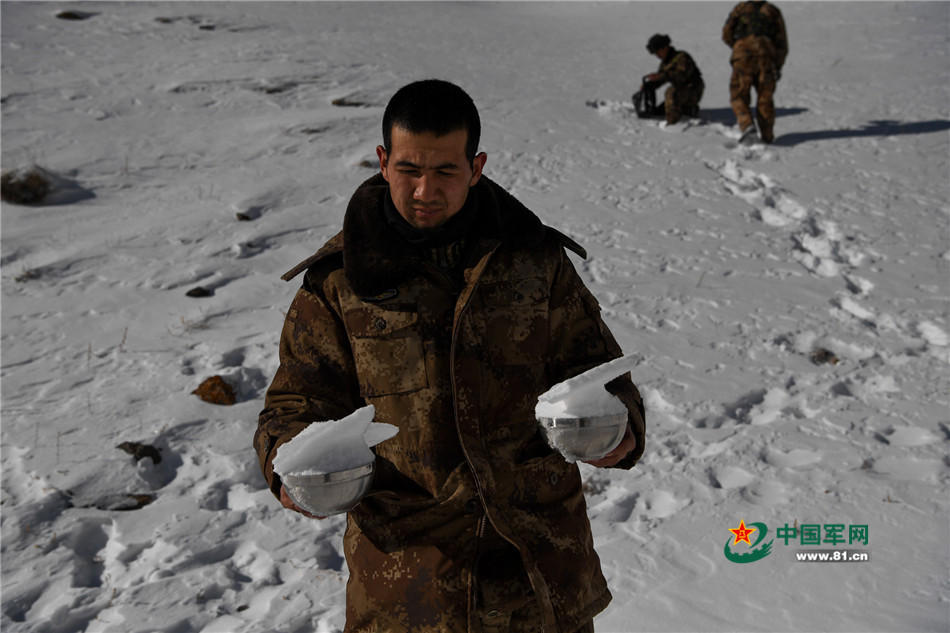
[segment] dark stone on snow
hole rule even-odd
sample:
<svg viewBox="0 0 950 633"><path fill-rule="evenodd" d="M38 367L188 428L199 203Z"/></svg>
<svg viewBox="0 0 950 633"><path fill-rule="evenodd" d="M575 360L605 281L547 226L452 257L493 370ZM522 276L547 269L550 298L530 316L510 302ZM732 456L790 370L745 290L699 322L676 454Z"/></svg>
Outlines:
<svg viewBox="0 0 950 633"><path fill-rule="evenodd" d="M206 288L200 286L191 289L186 292L186 296L194 298L201 298L213 296L213 292Z"/></svg>
<svg viewBox="0 0 950 633"><path fill-rule="evenodd" d="M123 442L116 447L128 453L134 457L137 462L144 458L148 457L152 459L153 464L159 464L162 460L160 450L153 446L135 442Z"/></svg>

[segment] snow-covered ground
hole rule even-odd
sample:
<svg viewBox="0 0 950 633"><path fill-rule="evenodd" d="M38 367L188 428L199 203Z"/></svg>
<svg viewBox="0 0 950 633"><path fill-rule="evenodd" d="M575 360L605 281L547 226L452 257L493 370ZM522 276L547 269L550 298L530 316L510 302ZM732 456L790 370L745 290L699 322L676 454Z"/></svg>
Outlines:
<svg viewBox="0 0 950 633"><path fill-rule="evenodd" d="M2 169L40 165L70 182L53 205L2 205L2 626L4 632L340 632L347 570L341 553L342 516L318 523L282 509L266 489L250 445L265 388L276 367L279 328L296 286L278 277L339 229L345 202L357 184L373 173L382 107L398 86L431 75L456 81L472 94L483 116L487 174L588 249L590 258L576 263L626 353L645 358L633 372L648 404L648 447L642 463L630 473L584 468L595 537L615 600L596 620L598 631L947 631L950 627L950 317L948 313L950 258L950 42L948 3L783 3L792 48L777 95L777 142L771 147L737 147L728 100L728 52L718 35L731 4L723 3L2 3ZM657 30L694 55L707 80L702 120L668 128L630 116L629 96L656 63L643 46ZM769 529L773 552L752 564L732 563L723 550L741 521ZM865 525L867 542L805 544L776 537L784 526L817 526L821 539ZM235 406L207 404L190 392L215 373L239 387ZM793 558L802 548L871 555L867 562L804 563ZM116 448L134 441L159 448L159 464ZM61 9L88 12L87 20L58 20ZM196 285L212 291L210 298L185 296Z"/></svg>

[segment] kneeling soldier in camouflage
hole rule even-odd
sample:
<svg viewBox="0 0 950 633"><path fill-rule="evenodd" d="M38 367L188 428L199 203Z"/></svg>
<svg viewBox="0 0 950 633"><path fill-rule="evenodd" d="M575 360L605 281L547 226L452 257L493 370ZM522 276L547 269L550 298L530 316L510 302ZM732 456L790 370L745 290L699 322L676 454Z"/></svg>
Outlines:
<svg viewBox="0 0 950 633"><path fill-rule="evenodd" d="M668 124L674 124L684 116L695 117L699 115L699 106L705 87L701 72L688 52L675 49L668 35L656 34L648 40L647 51L661 60L658 71L644 77L644 83L650 82L656 87L668 82L670 86L665 93L665 98L662 111Z"/></svg>

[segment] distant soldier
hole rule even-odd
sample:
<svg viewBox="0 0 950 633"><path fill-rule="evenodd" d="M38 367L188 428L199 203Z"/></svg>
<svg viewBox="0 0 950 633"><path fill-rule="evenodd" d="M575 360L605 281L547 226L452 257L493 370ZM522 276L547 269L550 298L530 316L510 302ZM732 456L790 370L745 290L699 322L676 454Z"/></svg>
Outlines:
<svg viewBox="0 0 950 633"><path fill-rule="evenodd" d="M704 82L700 71L691 56L686 52L673 48L669 35L655 34L648 40L647 49L649 53L658 57L661 61L658 71L643 77L645 87L650 85L654 88L668 82L671 86L666 90L664 104L658 112L664 114L668 124L676 123L684 116L694 117L699 115L699 104L704 91Z"/></svg>
<svg viewBox="0 0 950 633"><path fill-rule="evenodd" d="M756 119L761 140L770 144L774 139L774 127L775 115L773 95L788 52L787 34L782 14L778 8L764 0L742 1L734 7L724 25L721 38L733 50L729 61L733 68L730 83L730 101L744 138L751 138L755 131L750 110L751 89L755 87L757 94Z"/></svg>

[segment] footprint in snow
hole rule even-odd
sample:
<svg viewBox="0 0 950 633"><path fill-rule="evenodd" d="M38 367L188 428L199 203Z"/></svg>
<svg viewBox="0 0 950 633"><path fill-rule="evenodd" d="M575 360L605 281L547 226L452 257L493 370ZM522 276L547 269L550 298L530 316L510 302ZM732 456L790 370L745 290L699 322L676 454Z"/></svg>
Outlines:
<svg viewBox="0 0 950 633"><path fill-rule="evenodd" d="M876 314L863 306L855 300L847 296L840 296L832 301L834 305L849 316L857 319L861 322L869 327L875 328L878 318Z"/></svg>
<svg viewBox="0 0 950 633"><path fill-rule="evenodd" d="M923 321L915 324L915 329L918 335L929 345L939 347L947 347L950 342L950 337L945 330L932 322L928 321Z"/></svg>
<svg viewBox="0 0 950 633"><path fill-rule="evenodd" d="M803 449L794 449L787 452L771 448L766 451L765 457L765 461L771 465L781 468L803 468L817 463L822 460L822 456L819 452Z"/></svg>
<svg viewBox="0 0 950 633"><path fill-rule="evenodd" d="M763 223L776 228L799 225L803 228L792 235L796 247L791 256L808 270L817 275L831 278L841 274L841 266L858 266L865 258L864 253L848 244L848 240L835 223L816 216L768 176L740 167L735 160L729 159L719 166L707 164L722 177L726 189L755 208L756 215ZM856 293L865 294L870 290L871 285L863 279L856 278L850 282L849 289Z"/></svg>
<svg viewBox="0 0 950 633"><path fill-rule="evenodd" d="M660 489L652 491L644 496L643 503L645 510L645 516L650 519L662 519L669 518L683 508L689 503L688 500L676 498L673 494L665 490Z"/></svg>
<svg viewBox="0 0 950 633"><path fill-rule="evenodd" d="M790 497L787 487L783 484L774 480L760 480L742 490L742 497L751 503L758 505L773 506L783 506L788 504Z"/></svg>
<svg viewBox="0 0 950 633"><path fill-rule="evenodd" d="M874 288L874 284L868 280L856 275L852 273L842 275L845 280L848 290L854 294L863 297L867 297L872 289Z"/></svg>
<svg viewBox="0 0 950 633"><path fill-rule="evenodd" d="M280 182L277 186L232 204L231 209L235 214L237 219L241 221L253 221L259 219L265 214L278 211L301 204L305 199L305 194L297 182L290 180Z"/></svg>
<svg viewBox="0 0 950 633"><path fill-rule="evenodd" d="M740 424L749 424L754 426L771 424L781 419L788 408L794 405L794 401L785 389L775 387L768 389L760 389L747 393L734 402L723 404L723 414L702 419L697 422L698 428L719 428L730 421Z"/></svg>
<svg viewBox="0 0 950 633"><path fill-rule="evenodd" d="M601 502L590 508L592 516L594 516L609 523L624 523L628 521L637 505L640 493L625 493L612 495L608 493L608 498Z"/></svg>
<svg viewBox="0 0 950 633"><path fill-rule="evenodd" d="M711 469L710 474L711 483L714 487L722 489L731 489L742 488L752 483L756 478L755 476L743 469L736 466L724 466Z"/></svg>
<svg viewBox="0 0 950 633"><path fill-rule="evenodd" d="M894 456L887 456L872 461L869 465L872 473L885 476L899 480L929 482L935 482L948 471L948 465L945 460Z"/></svg>
<svg viewBox="0 0 950 633"><path fill-rule="evenodd" d="M912 447L928 445L939 441L938 437L926 429L918 427L891 427L879 435L879 439L886 443L894 446L907 447Z"/></svg>
<svg viewBox="0 0 950 633"><path fill-rule="evenodd" d="M689 504L689 500L678 498L669 491L661 489L657 489L645 494L635 493L616 495L609 495L607 499L591 507L591 515L600 520L612 523L624 523L630 520L635 511L639 510L639 517L651 520L669 518L678 512Z"/></svg>
<svg viewBox="0 0 950 633"><path fill-rule="evenodd" d="M644 395L644 402L650 412L662 415L663 418L672 422L678 425L683 422L682 418L678 416L678 410L677 406L667 400L664 395L660 390L653 388L646 388Z"/></svg>

